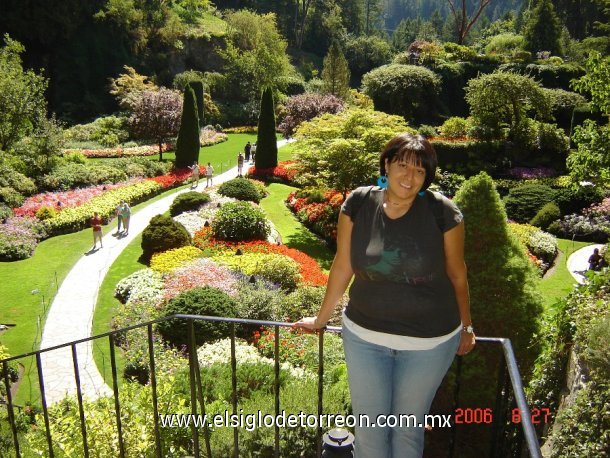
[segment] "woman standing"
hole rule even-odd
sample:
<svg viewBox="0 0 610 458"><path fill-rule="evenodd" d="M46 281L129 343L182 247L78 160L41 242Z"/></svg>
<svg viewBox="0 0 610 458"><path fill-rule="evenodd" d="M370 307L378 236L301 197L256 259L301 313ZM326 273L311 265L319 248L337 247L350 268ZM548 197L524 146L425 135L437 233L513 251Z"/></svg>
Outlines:
<svg viewBox="0 0 610 458"><path fill-rule="evenodd" d="M357 425L355 456L359 458L422 457L424 441L424 421L436 392L455 355L466 355L476 344L472 326L464 251L464 227L462 214L450 200L426 190L434 179L437 161L434 149L424 137L402 134L391 140L381 154L379 187L357 189L344 202L338 223L337 250L330 273L325 297L317 317L305 317L294 325L311 330L323 328L353 277L354 281L349 291L350 301L343 314L343 336L353 412L356 417L366 415L373 424L379 415L415 415L421 428L398 423L395 427Z"/></svg>
<svg viewBox="0 0 610 458"><path fill-rule="evenodd" d="M126 203L128 202L123 201L121 204L121 213L123 221L124 231L124 236L128 235L130 221L131 211L130 206Z"/></svg>
<svg viewBox="0 0 610 458"><path fill-rule="evenodd" d="M91 224L93 232L93 237L94 243L93 250L95 250L97 246L97 242L99 239L100 248L103 248L102 241L102 226L101 228L103 222L101 217L100 217L98 212L94 212L93 216L91 220Z"/></svg>

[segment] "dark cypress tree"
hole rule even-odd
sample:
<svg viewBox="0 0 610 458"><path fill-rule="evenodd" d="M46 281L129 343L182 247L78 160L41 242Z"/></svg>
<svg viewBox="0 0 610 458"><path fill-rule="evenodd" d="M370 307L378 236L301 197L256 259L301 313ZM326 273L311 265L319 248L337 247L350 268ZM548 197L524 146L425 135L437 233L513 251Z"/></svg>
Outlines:
<svg viewBox="0 0 610 458"><path fill-rule="evenodd" d="M530 17L525 26L524 34L525 42L525 48L534 54L539 51L550 51L552 55L562 55L562 52L560 40L562 31L562 26L551 0L538 0L538 3L531 13Z"/></svg>
<svg viewBox="0 0 610 458"><path fill-rule="evenodd" d="M176 146L176 158L175 163L177 168L186 167L191 165L198 160L200 144L199 135L199 123L197 105L194 92L191 87L187 85L184 92L184 99L182 115Z"/></svg>
<svg viewBox="0 0 610 458"><path fill-rule="evenodd" d="M278 162L278 152L276 138L276 122L275 118L273 94L271 88L268 88L263 91L261 100L258 127L256 155L255 158L255 167L258 169L276 167Z"/></svg>
<svg viewBox="0 0 610 458"><path fill-rule="evenodd" d="M205 119L204 114L205 116L204 95L204 87L202 81L192 81L187 84L193 89L195 95L197 106L198 115L199 121L199 127L202 128L204 127Z"/></svg>

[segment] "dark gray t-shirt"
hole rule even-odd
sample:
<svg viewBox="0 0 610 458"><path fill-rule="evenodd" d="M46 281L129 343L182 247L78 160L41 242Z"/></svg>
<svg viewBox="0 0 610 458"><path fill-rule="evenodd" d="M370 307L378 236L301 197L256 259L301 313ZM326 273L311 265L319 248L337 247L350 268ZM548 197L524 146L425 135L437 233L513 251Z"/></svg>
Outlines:
<svg viewBox="0 0 610 458"><path fill-rule="evenodd" d="M446 273L444 252L443 235L431 206L441 204L445 231L450 230L462 221L463 216L454 203L445 197L434 203L426 196L417 196L410 210L400 218L394 219L388 218L383 209L384 191L374 186L356 213L351 238L351 260L355 278L349 291L350 300L345 312L348 318L358 325L371 330L393 334L425 338L441 336L450 333L460 324L459 311L453 286ZM351 217L353 200L353 192L342 205L342 212Z"/></svg>

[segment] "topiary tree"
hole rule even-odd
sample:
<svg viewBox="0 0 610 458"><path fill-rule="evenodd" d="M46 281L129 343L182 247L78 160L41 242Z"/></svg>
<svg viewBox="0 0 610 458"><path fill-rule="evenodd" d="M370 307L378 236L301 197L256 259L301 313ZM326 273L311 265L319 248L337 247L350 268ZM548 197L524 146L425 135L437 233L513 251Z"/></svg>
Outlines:
<svg viewBox="0 0 610 458"><path fill-rule="evenodd" d="M251 240L266 240L270 232L270 228L264 213L260 208L256 208L248 202L234 202L223 205L217 212L212 225L212 231L215 237L222 240L236 241Z"/></svg>
<svg viewBox="0 0 610 458"><path fill-rule="evenodd" d="M537 184L525 184L520 186L510 189L509 194L504 198L504 203L508 217L513 220L520 223L528 223L545 204L553 200L555 193L551 188L545 185Z"/></svg>
<svg viewBox="0 0 610 458"><path fill-rule="evenodd" d="M141 259L148 263L154 253L165 251L174 248L182 247L191 244L191 236L183 225L175 221L170 217L161 215L157 215L151 219L148 225L143 231L142 236L141 247L143 251Z"/></svg>
<svg viewBox="0 0 610 458"><path fill-rule="evenodd" d="M376 109L387 113L401 115L408 121L416 120L420 123L429 123L433 121L436 112L437 98L440 87L440 78L432 71L424 67L398 64L390 64L375 69L363 76L363 89L366 95L372 98Z"/></svg>
<svg viewBox="0 0 610 458"><path fill-rule="evenodd" d="M272 89L269 87L263 91L261 99L257 138L257 146L255 160L255 168L262 169L276 167L278 163L278 152L276 138L276 125L274 107L274 103Z"/></svg>
<svg viewBox="0 0 610 458"><path fill-rule="evenodd" d="M534 361L539 351L539 345L533 339L538 329L538 319L542 311L541 297L537 289L537 273L521 244L510 232L506 222L506 214L492 180L486 173L482 172L466 181L457 193L454 200L463 213L465 222L465 259L468 269L472 315L478 335L505 337L511 339L523 378L527 379ZM463 405L477 405L483 399L487 402L495 397L498 356L498 352L482 346L475 351L462 380L463 391L459 394Z"/></svg>
<svg viewBox="0 0 610 458"><path fill-rule="evenodd" d="M259 203L262 197L255 184L251 181L245 178L236 178L221 184L218 190L218 193L225 196L235 198L239 200L249 201Z"/></svg>
<svg viewBox="0 0 610 458"><path fill-rule="evenodd" d="M559 220L561 217L561 212L558 206L554 203L550 202L543 206L530 221L531 226L532 225L540 228L545 231L553 222Z"/></svg>
<svg viewBox="0 0 610 458"><path fill-rule="evenodd" d="M210 196L206 193L191 191L179 195L175 198L170 207L170 215L175 216L184 212L198 210L203 205L211 201Z"/></svg>
<svg viewBox="0 0 610 458"><path fill-rule="evenodd" d="M204 86L202 81L198 80L194 80L189 82L188 84L193 91L195 95L196 100L199 123L199 129L203 128L205 124L204 113L205 115L204 96Z"/></svg>
<svg viewBox="0 0 610 458"><path fill-rule="evenodd" d="M524 45L525 49L533 53L541 51L549 51L552 55L559 56L564 54L561 45L562 25L560 20L555 11L553 4L550 0L538 0L536 7L531 12L529 19L525 25L524 38Z"/></svg>
<svg viewBox="0 0 610 458"><path fill-rule="evenodd" d="M184 98L181 121L176 146L176 158L175 163L177 168L181 168L189 166L198 160L200 144L199 135L199 123L197 105L194 92L190 86L187 86L184 91Z"/></svg>
<svg viewBox="0 0 610 458"><path fill-rule="evenodd" d="M170 316L176 314L186 314L221 317L235 317L236 304L233 299L224 292L215 288L206 286L196 288L183 292L171 299L165 307L163 316ZM230 336L231 330L229 323L195 320L194 324L196 345L200 345ZM189 343L189 324L187 320L174 319L161 322L156 327L165 340L172 345L179 347Z"/></svg>

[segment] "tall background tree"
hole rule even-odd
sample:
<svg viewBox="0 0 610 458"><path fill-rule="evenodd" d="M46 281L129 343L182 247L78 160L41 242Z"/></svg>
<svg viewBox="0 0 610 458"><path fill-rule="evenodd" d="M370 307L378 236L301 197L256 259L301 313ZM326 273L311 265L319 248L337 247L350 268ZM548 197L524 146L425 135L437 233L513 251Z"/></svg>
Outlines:
<svg viewBox="0 0 610 458"><path fill-rule="evenodd" d="M345 97L349 90L349 85L350 73L347 60L343 54L337 41L333 41L328 53L324 59L322 74L322 78L324 82L324 88L325 92L341 97Z"/></svg>
<svg viewBox="0 0 610 458"><path fill-rule="evenodd" d="M276 126L273 95L272 89L269 87L263 91L260 104L260 110L258 126L256 155L255 158L255 168L262 169L276 167L278 162L278 151L276 137Z"/></svg>
<svg viewBox="0 0 610 458"><path fill-rule="evenodd" d="M535 8L531 11L530 16L525 26L524 34L525 42L525 49L533 53L541 51L548 51L557 56L564 54L561 45L562 24L556 12L551 0L538 0Z"/></svg>
<svg viewBox="0 0 610 458"><path fill-rule="evenodd" d="M130 128L136 137L144 139L154 139L157 143L159 147L159 159L162 160L163 144L168 138L176 136L180 125L182 106L182 97L179 92L160 87L159 91L143 91L134 102L131 115L129 121Z"/></svg>
<svg viewBox="0 0 610 458"><path fill-rule="evenodd" d="M483 11L491 2L491 0L479 0L471 14L468 13L468 2L462 1L461 8L457 4L457 0L448 0L450 11L453 17L457 33L456 39L458 44L463 44L465 41L468 34L473 26L479 19Z"/></svg>
<svg viewBox="0 0 610 458"><path fill-rule="evenodd" d="M192 81L188 83L195 95L197 106L199 123L199 127L203 128L205 124L205 117L204 94L204 86L202 81Z"/></svg>
<svg viewBox="0 0 610 458"><path fill-rule="evenodd" d="M0 50L0 150L6 151L22 137L30 134L39 122L46 117L46 102L44 95L48 83L44 77L30 70L24 70L20 56L25 47L5 34L4 39L4 45Z"/></svg>
<svg viewBox="0 0 610 458"><path fill-rule="evenodd" d="M200 144L199 133L200 132L199 125L197 106L195 95L191 87L187 86L184 91L184 99L181 118L176 147L176 167L180 168L189 166L198 160Z"/></svg>

